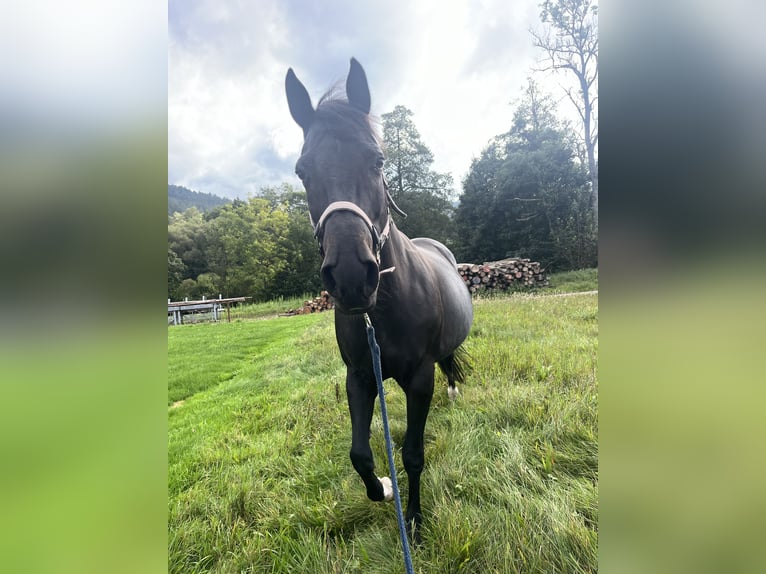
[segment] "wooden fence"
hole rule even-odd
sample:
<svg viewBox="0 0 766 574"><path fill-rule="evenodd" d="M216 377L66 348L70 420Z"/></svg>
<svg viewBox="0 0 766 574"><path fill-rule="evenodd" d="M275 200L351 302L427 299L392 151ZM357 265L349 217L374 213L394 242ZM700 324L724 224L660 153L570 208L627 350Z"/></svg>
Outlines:
<svg viewBox="0 0 766 574"><path fill-rule="evenodd" d="M213 320L218 321L225 306L227 317L227 321L230 322L230 304L244 302L252 297L243 297L223 298L219 295L219 299L207 299L203 296L202 300L188 300L173 302L168 298L168 317L172 316L172 325L178 325L183 324L183 318L184 314L199 312L212 312Z"/></svg>

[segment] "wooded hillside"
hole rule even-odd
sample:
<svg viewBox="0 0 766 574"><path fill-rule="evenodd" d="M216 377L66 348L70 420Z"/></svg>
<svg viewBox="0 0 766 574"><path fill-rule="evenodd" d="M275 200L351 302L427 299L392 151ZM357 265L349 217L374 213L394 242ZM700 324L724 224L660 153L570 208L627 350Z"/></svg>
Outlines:
<svg viewBox="0 0 766 574"><path fill-rule="evenodd" d="M208 211L218 206L230 203L230 200L208 193L199 192L188 189L182 186L172 185L168 184L168 216L176 212L182 212L191 207L195 207L203 212Z"/></svg>

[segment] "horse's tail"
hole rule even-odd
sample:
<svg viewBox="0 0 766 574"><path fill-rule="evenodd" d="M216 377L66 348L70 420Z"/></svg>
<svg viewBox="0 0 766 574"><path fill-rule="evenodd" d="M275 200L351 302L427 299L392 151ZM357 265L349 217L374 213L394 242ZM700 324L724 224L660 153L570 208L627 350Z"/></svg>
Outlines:
<svg viewBox="0 0 766 574"><path fill-rule="evenodd" d="M456 382L461 384L465 382L467 373L471 368L471 357L463 345L460 345L454 352L438 362L440 368L447 378L449 387L448 391L450 398L455 398L459 393L456 387Z"/></svg>

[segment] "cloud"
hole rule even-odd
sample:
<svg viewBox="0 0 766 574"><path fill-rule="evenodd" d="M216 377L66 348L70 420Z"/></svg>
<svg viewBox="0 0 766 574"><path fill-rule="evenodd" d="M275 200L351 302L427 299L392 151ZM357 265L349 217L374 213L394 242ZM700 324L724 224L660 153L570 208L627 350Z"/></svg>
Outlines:
<svg viewBox="0 0 766 574"><path fill-rule="evenodd" d="M242 196L261 186L274 183L265 179L279 178L270 166L256 164L260 150L271 148L272 140L269 136L278 126L275 119L285 112L281 87L274 79L284 74L284 65L273 56L285 45L286 36L276 6L264 2L234 7L225 3L201 1L188 3L169 3L169 86L168 113L169 177L172 182L229 197ZM288 145L282 137L280 145L283 150ZM300 134L296 134L295 141L298 146Z"/></svg>
<svg viewBox="0 0 766 574"><path fill-rule="evenodd" d="M301 148L302 134L288 114L284 93L284 73L292 66L316 102L325 90L346 76L351 55L359 59L366 69L372 94L373 114L382 115L400 104L410 108L425 143L434 151L436 170L452 172L457 184L489 139L508 128L514 111L509 104L520 93L536 57L527 28L537 22L537 2L511 3L504 0L457 1L449 5L423 0L394 0L383 7L353 0L319 3L260 0L251 4L208 0L170 1L168 12L169 46L168 132L170 182L230 197L243 196L263 186L289 181L297 185L292 170Z"/></svg>

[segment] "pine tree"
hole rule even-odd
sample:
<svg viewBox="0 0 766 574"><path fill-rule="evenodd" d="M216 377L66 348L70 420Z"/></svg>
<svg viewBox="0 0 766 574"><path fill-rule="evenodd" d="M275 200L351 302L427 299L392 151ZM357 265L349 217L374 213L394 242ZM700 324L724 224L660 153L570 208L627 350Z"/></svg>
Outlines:
<svg viewBox="0 0 766 574"><path fill-rule="evenodd" d="M396 218L397 226L410 237L431 237L449 245L454 241L450 222L452 207L449 199L453 189L452 175L437 173L430 168L434 161L432 152L422 141L419 133L412 119L413 112L400 104L393 111L382 115L384 147L387 158L384 171L391 195L399 207L409 216L405 219Z"/></svg>

